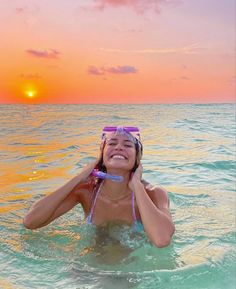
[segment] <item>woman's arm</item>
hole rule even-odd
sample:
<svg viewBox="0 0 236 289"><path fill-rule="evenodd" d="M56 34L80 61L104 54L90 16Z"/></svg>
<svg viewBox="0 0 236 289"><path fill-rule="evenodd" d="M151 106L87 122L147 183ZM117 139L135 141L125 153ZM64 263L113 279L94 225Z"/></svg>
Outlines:
<svg viewBox="0 0 236 289"><path fill-rule="evenodd" d="M74 206L80 202L78 194L76 194L77 186L83 182L87 180L87 179L91 173L97 162L95 162L86 166L79 175L76 176L60 188L55 191L51 194L41 199L34 204L33 205L27 215L24 217L23 222L24 226L29 229L36 229L44 226L48 224L58 217L72 209Z"/></svg>
<svg viewBox="0 0 236 289"><path fill-rule="evenodd" d="M155 188L152 193L152 198L148 195L141 181L142 171L142 166L140 165L135 172L130 182L130 188L134 191L142 222L145 230L150 240L158 247L164 247L169 245L173 234L175 229L169 210L169 201L167 193L164 189L160 188Z"/></svg>

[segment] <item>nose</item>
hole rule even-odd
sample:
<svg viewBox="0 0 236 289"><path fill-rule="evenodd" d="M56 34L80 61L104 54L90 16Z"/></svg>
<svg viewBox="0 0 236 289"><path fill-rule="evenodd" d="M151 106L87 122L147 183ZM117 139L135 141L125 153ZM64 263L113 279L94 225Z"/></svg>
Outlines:
<svg viewBox="0 0 236 289"><path fill-rule="evenodd" d="M123 145L121 143L117 143L115 147L115 150L123 150Z"/></svg>

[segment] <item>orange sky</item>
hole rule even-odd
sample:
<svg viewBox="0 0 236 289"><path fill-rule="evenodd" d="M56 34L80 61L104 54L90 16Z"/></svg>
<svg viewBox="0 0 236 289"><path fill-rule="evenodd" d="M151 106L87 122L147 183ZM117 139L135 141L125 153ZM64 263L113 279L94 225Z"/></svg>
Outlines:
<svg viewBox="0 0 236 289"><path fill-rule="evenodd" d="M1 0L0 5L0 25L1 44L0 61L1 65L0 76L0 103L142 103L146 102L167 103L191 102L195 103L218 102L233 102L235 98L235 8L234 0L216 1L174 0L170 1L156 0L53 0L49 1L25 0Z"/></svg>

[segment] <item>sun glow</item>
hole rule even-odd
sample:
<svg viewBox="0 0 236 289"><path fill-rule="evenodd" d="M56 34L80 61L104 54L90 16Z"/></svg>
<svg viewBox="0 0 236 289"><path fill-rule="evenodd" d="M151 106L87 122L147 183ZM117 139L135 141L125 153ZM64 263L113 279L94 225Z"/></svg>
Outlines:
<svg viewBox="0 0 236 289"><path fill-rule="evenodd" d="M29 90L25 91L26 96L29 98L34 98L36 95L36 91L34 90Z"/></svg>

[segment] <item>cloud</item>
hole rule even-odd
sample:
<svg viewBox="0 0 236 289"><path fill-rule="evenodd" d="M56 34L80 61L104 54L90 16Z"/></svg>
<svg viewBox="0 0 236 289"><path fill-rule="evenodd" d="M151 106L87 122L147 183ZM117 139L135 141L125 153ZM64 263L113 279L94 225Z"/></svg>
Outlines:
<svg viewBox="0 0 236 289"><path fill-rule="evenodd" d="M28 53L26 54L30 54L29 55L37 58L52 59L58 59L60 54L61 53L54 49L44 50L39 50L29 49L25 51Z"/></svg>
<svg viewBox="0 0 236 289"><path fill-rule="evenodd" d="M100 67L90 66L88 69L88 73L92 75L96 75L96 76L108 74L134 74L138 72L138 71L135 67L127 65L123 65L125 66L109 67Z"/></svg>
<svg viewBox="0 0 236 289"><path fill-rule="evenodd" d="M98 68L94 66L90 66L88 69L88 73L92 75L104 75L105 73L102 68Z"/></svg>
<svg viewBox="0 0 236 289"><path fill-rule="evenodd" d="M184 76L179 76L170 78L169 80L172 82L186 81L190 81L192 79L190 77L186 76L182 75Z"/></svg>
<svg viewBox="0 0 236 289"><path fill-rule="evenodd" d="M106 69L106 72L113 74L128 74L137 73L137 69L135 67L131 66L119 66L115 67L111 67Z"/></svg>
<svg viewBox="0 0 236 289"><path fill-rule="evenodd" d="M38 6L36 5L30 4L32 5L23 6L19 6L14 9L14 11L18 18L27 26L31 27L35 25L39 20L39 16L40 10Z"/></svg>
<svg viewBox="0 0 236 289"><path fill-rule="evenodd" d="M180 79L183 80L190 80L192 79L187 76L181 76Z"/></svg>
<svg viewBox="0 0 236 289"><path fill-rule="evenodd" d="M158 13L160 13L162 4L163 5L179 3L182 1L180 0L92 0L96 3L95 8L100 9L98 10L103 10L108 7L112 7L117 8L122 7L126 7L130 8L139 14L142 14L149 10Z"/></svg>
<svg viewBox="0 0 236 289"><path fill-rule="evenodd" d="M36 73L32 74L26 74L22 73L21 75L20 73L20 77L26 79L41 79L42 77L42 76Z"/></svg>
<svg viewBox="0 0 236 289"><path fill-rule="evenodd" d="M143 32L143 30L139 28L127 28L115 27L113 28L115 32L124 33L138 33Z"/></svg>
<svg viewBox="0 0 236 289"><path fill-rule="evenodd" d="M16 14L26 14L30 15L28 14L33 15L31 14L35 15L38 14L40 10L38 6L36 5L29 5L25 6L19 6L14 9Z"/></svg>
<svg viewBox="0 0 236 289"><path fill-rule="evenodd" d="M26 8L24 7L19 7L15 9L16 14L21 14L26 12Z"/></svg>
<svg viewBox="0 0 236 289"><path fill-rule="evenodd" d="M197 43L196 43L186 46L174 48L160 48L152 49L154 48L148 49L142 49L126 50L118 49L100 48L99 50L104 52L117 53L128 53L147 54L169 54L173 53L190 54L194 54L198 53L203 50Z"/></svg>

